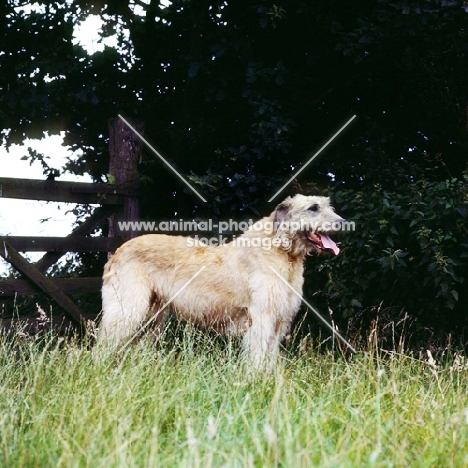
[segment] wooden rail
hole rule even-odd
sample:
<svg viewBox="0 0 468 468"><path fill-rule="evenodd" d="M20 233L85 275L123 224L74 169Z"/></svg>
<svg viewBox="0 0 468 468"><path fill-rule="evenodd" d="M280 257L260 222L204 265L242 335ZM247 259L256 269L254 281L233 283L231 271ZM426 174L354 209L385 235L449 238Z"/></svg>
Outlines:
<svg viewBox="0 0 468 468"><path fill-rule="evenodd" d="M71 252L111 252L121 245L121 239L117 238L89 237L84 236L56 237L37 237L15 236L0 236L0 243L7 242L16 250L22 252L58 252L62 253Z"/></svg>
<svg viewBox="0 0 468 468"><path fill-rule="evenodd" d="M65 202L85 204L99 204L124 205L125 192L114 186L107 184L95 184L76 182L67 182L47 180L22 179L8 178L0 178L0 198L9 198L39 200L58 202Z"/></svg>
<svg viewBox="0 0 468 468"><path fill-rule="evenodd" d="M92 291L96 292L100 290L102 281L101 277L88 277L86 278L51 278L48 280L61 291L67 294L88 293ZM0 281L1 295L8 296L30 296L44 292L41 288L36 286L31 281L23 279L8 279Z"/></svg>

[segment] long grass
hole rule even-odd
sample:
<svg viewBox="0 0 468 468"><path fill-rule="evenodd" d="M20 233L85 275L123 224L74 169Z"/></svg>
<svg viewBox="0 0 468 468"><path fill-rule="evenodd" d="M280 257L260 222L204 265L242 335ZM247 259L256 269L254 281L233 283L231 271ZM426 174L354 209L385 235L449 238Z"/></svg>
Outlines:
<svg viewBox="0 0 468 468"><path fill-rule="evenodd" d="M452 356L439 364L424 355L419 358L393 353L382 356L375 352L361 353L349 359L308 347L281 362L272 376L247 376L239 362L235 344L216 342L193 330L187 330L174 344L162 346L143 340L118 356L98 355L92 347L70 339L60 341L49 335L37 339L18 335L0 337L0 467L249 467L461 467L468 466L468 427L467 366L461 356Z"/></svg>

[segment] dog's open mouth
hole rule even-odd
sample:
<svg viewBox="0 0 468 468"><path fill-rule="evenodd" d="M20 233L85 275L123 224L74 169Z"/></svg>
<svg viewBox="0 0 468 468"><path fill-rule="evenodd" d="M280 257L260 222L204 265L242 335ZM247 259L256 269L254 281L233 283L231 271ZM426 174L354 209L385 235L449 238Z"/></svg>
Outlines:
<svg viewBox="0 0 468 468"><path fill-rule="evenodd" d="M334 255L338 255L340 251L339 247L336 244L328 235L321 233L322 234L317 233L307 232L305 235L309 242L313 244L315 248L325 251L332 251Z"/></svg>

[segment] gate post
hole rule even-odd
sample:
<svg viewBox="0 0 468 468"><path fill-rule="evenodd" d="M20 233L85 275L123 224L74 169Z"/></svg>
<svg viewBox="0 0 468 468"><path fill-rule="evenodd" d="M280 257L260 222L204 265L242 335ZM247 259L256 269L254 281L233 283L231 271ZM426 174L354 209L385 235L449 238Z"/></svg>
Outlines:
<svg viewBox="0 0 468 468"><path fill-rule="evenodd" d="M140 178L138 168L138 164L142 161L143 147L143 143L139 137L129 128L123 120L117 117L109 120L109 151L110 155L109 174L114 178L111 182L117 186L119 190L125 190L127 193L122 209L109 219L109 237L120 237L124 242L138 235L136 230L121 231L118 226L119 221L139 221L139 207L138 190L140 186ZM142 136L144 132L144 122L132 121L131 124Z"/></svg>

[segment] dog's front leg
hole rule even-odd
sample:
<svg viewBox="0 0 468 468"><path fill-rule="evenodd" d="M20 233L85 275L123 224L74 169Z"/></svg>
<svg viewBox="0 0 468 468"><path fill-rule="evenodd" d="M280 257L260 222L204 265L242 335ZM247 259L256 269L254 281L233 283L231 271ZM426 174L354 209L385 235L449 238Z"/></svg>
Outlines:
<svg viewBox="0 0 468 468"><path fill-rule="evenodd" d="M276 319L269 314L261 313L254 313L257 311L251 311L251 324L244 337L244 348L245 358L248 366L255 370L260 370L271 371L275 365L279 348L279 338L276 334Z"/></svg>
<svg viewBox="0 0 468 468"><path fill-rule="evenodd" d="M291 305L288 300L288 291L284 289L282 283L276 283L270 276L268 280L262 281L257 289L251 290L251 301L249 309L250 326L244 337L244 351L247 364L254 369L269 371L273 370L278 356L280 343L284 335L284 331L289 328L291 320L289 309ZM270 287L265 288L264 283L270 282Z"/></svg>

